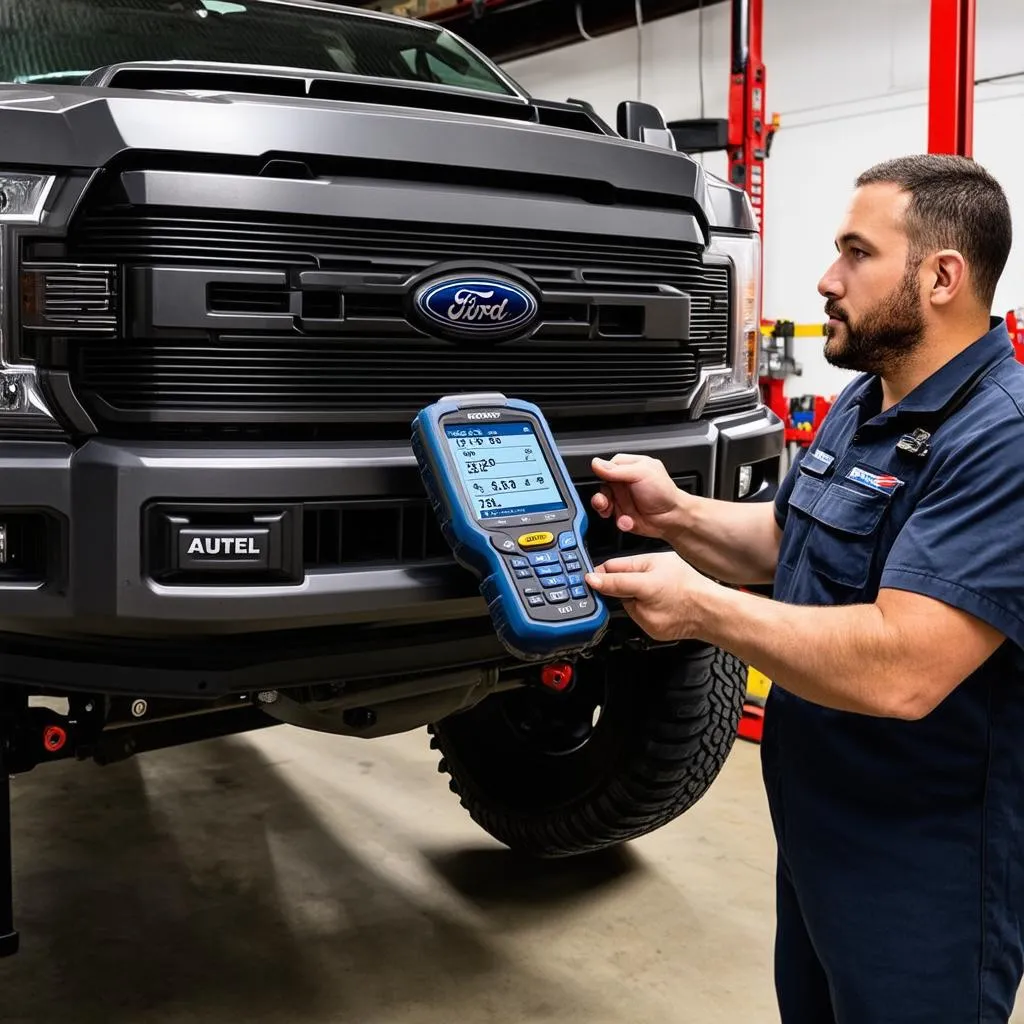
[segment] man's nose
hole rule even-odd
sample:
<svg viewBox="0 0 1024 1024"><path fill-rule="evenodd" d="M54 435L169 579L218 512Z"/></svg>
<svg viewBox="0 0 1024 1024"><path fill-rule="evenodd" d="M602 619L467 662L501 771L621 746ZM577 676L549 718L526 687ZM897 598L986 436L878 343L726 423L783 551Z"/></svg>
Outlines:
<svg viewBox="0 0 1024 1024"><path fill-rule="evenodd" d="M836 268L834 264L828 268L828 269L819 281L817 287L820 295L826 298L841 298L845 291L841 280L836 272Z"/></svg>

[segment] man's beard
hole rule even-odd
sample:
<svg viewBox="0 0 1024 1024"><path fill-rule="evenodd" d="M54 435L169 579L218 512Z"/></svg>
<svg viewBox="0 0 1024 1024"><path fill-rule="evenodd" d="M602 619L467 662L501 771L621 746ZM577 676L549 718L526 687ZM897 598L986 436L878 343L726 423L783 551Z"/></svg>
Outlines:
<svg viewBox="0 0 1024 1024"><path fill-rule="evenodd" d="M892 293L853 324L832 299L828 301L824 310L828 316L842 321L842 326L828 329L828 338L824 347L824 354L828 362L840 368L883 375L905 360L922 343L925 327L918 291L916 270L909 269Z"/></svg>

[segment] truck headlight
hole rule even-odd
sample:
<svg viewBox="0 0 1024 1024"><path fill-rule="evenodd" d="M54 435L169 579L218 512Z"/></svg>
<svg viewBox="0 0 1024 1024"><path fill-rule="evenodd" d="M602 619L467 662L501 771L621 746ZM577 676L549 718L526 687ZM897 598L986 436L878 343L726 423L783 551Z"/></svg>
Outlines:
<svg viewBox="0 0 1024 1024"><path fill-rule="evenodd" d="M758 400L757 371L759 358L760 332L761 243L758 235L736 235L712 234L708 255L726 259L731 263L731 296L729 362L728 369L712 370L709 374L708 403L714 403L725 398L734 399L749 395L753 406Z"/></svg>
<svg viewBox="0 0 1024 1024"><path fill-rule="evenodd" d="M37 224L41 223L44 207L55 181L54 177L40 174L6 173L0 171L0 223L16 223Z"/></svg>
<svg viewBox="0 0 1024 1024"><path fill-rule="evenodd" d="M14 277L9 272L6 259L15 259L8 224L42 224L47 200L54 186L55 178L50 175L0 171L0 439L12 436L31 436L35 431L51 434L60 430L40 391L36 369L30 364L20 365L13 361L6 336L11 324L13 297L8 294L8 283Z"/></svg>

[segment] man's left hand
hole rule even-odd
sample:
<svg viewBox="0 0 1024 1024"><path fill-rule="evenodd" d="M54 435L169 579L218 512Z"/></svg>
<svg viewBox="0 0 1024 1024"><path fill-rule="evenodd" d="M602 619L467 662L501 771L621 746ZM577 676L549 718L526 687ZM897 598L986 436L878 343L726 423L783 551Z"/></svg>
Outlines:
<svg viewBox="0 0 1024 1024"><path fill-rule="evenodd" d="M668 641L695 638L703 599L716 584L706 578L673 552L666 552L613 559L596 567L595 572L586 576L587 583L603 596L620 598L628 614L653 640Z"/></svg>

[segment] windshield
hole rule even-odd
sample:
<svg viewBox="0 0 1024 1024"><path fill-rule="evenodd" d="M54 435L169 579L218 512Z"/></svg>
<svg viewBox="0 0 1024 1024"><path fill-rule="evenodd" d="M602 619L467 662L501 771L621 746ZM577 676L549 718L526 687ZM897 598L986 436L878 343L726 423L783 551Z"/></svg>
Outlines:
<svg viewBox="0 0 1024 1024"><path fill-rule="evenodd" d="M479 58L453 35L413 21L395 21L346 11L270 0L0 0L0 81L80 83L94 69L112 64L135 61L197 61L263 65L449 85L509 95L514 93L491 65Z"/></svg>

